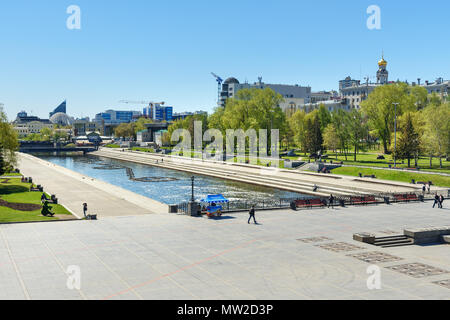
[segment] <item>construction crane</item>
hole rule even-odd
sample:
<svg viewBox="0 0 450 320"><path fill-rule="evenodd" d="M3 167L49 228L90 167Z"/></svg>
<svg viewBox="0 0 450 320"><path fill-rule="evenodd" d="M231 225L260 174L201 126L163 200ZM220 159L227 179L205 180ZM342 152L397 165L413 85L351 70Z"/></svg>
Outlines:
<svg viewBox="0 0 450 320"><path fill-rule="evenodd" d="M223 79L214 73L212 71L211 73L214 78L216 78L216 80L218 84L218 102L220 102L220 95L222 87Z"/></svg>
<svg viewBox="0 0 450 320"><path fill-rule="evenodd" d="M144 101L136 101L122 100L118 102L121 103L129 104L133 104L150 105L157 105L155 104L164 105L165 103L166 102L162 102Z"/></svg>

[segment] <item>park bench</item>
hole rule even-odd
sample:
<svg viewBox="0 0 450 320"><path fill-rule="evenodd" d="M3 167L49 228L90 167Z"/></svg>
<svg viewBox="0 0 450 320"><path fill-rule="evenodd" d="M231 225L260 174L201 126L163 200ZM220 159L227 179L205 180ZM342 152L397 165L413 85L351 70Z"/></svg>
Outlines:
<svg viewBox="0 0 450 320"><path fill-rule="evenodd" d="M57 199L55 195L51 195L51 196L50 200L46 200L50 202L48 203L57 204L58 204L58 197Z"/></svg>
<svg viewBox="0 0 450 320"><path fill-rule="evenodd" d="M30 189L31 192L43 192L43 187L41 185L37 185L36 187L31 186Z"/></svg>
<svg viewBox="0 0 450 320"><path fill-rule="evenodd" d="M419 199L417 195L415 194L410 194L408 196L407 194L407 199L408 203L410 201L419 201Z"/></svg>
<svg viewBox="0 0 450 320"><path fill-rule="evenodd" d="M310 207L323 207L325 206L324 202L320 199L313 199L309 200L309 203Z"/></svg>
<svg viewBox="0 0 450 320"><path fill-rule="evenodd" d="M366 196L364 197L351 197L350 202L351 200L351 204L361 204L365 205L370 204L376 204L377 202L374 196Z"/></svg>
<svg viewBox="0 0 450 320"><path fill-rule="evenodd" d="M394 199L395 198L397 202L403 202L418 201L420 200L418 196L415 194L398 194L394 195Z"/></svg>
<svg viewBox="0 0 450 320"><path fill-rule="evenodd" d="M299 208L304 208L321 207L325 207L325 205L321 199L312 199L308 200L296 200L295 203L296 207Z"/></svg>

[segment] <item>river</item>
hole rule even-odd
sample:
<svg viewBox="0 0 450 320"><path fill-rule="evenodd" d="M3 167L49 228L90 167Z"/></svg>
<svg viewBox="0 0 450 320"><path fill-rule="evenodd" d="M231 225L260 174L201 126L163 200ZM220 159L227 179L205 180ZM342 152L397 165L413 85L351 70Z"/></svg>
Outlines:
<svg viewBox="0 0 450 320"><path fill-rule="evenodd" d="M63 155L33 154L42 159L82 174L120 187L161 202L167 204L176 204L189 201L191 194L191 180L192 174L134 163L89 155L82 156L78 155L69 156ZM194 186L196 200L200 200L209 194L222 194L232 202L239 202L277 204L280 199L309 198L306 195L270 188L199 175L194 175L195 179ZM130 179L130 172L135 176L135 180Z"/></svg>

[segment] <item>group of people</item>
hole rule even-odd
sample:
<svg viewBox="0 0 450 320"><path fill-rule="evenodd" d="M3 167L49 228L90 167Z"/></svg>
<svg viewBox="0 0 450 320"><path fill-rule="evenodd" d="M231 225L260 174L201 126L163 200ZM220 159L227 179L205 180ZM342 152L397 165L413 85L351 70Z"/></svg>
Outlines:
<svg viewBox="0 0 450 320"><path fill-rule="evenodd" d="M443 209L443 205L444 199L445 199L443 195L437 195L436 193L435 197L435 201L434 202L433 207L434 209L437 203L438 207L439 208Z"/></svg>
<svg viewBox="0 0 450 320"><path fill-rule="evenodd" d="M425 194L427 190L429 195L431 192L431 185L429 184L424 184L422 188L423 193Z"/></svg>

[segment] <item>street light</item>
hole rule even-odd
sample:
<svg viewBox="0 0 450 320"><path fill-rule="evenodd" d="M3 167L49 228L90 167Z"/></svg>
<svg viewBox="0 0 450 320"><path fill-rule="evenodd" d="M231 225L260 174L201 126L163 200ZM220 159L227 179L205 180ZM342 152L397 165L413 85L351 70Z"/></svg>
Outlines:
<svg viewBox="0 0 450 320"><path fill-rule="evenodd" d="M393 104L395 107L395 113L394 130L394 168L396 168L396 153L397 137L396 138L397 132L397 105L398 107L399 103L393 103Z"/></svg>
<svg viewBox="0 0 450 320"><path fill-rule="evenodd" d="M194 183L195 177L193 176L191 177L192 187L192 191L191 202L194 202L195 201L194 194Z"/></svg>

